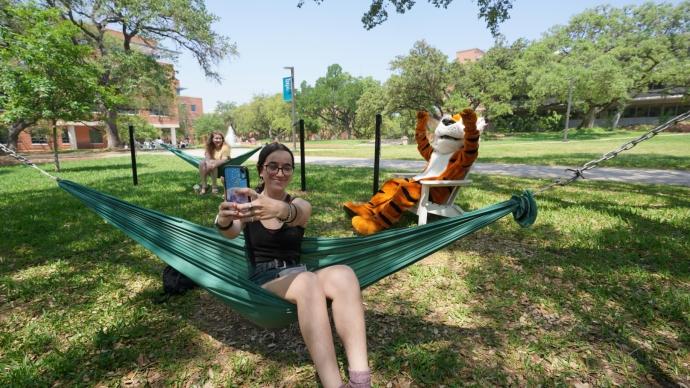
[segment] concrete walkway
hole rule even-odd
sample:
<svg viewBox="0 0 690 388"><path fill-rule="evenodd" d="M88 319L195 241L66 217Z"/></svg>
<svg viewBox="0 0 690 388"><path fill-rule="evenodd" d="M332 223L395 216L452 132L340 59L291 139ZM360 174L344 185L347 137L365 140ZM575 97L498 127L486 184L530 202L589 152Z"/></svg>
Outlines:
<svg viewBox="0 0 690 388"><path fill-rule="evenodd" d="M599 167L585 172L586 179L616 181L628 183L659 184L680 185L690 187L690 172L677 170L639 169L628 169ZM562 177L572 177L572 173L566 170L566 166L540 166L517 164L484 163L476 162L471 173L476 174L503 175L533 178L554 179ZM374 167L374 159L345 158L306 156L306 163L323 165L357 167ZM413 172L422 171L425 165L424 161L400 160L381 160L380 167L386 169L394 169Z"/></svg>
<svg viewBox="0 0 690 388"><path fill-rule="evenodd" d="M690 187L690 171L649 169L630 169L599 167L585 172L586 179L597 180L615 181L629 183L678 185ZM565 166L541 166L516 164L484 163L476 162L473 169L473 174L505 175L532 178L554 179L563 177L567 178L572 176L572 173L567 171ZM306 163L311 164L334 166L374 168L374 159L310 156L306 156ZM381 160L380 167L386 169L413 172L422 171L425 165L424 161L418 160ZM108 152L77 154L64 153L60 155L60 160L67 160L125 156L130 154L126 151ZM25 155L36 163L49 163L53 161L51 153L31 154ZM167 151L147 151L138 153L138 155L148 155L175 156ZM240 155L250 150L249 148L240 148L234 147L231 152L233 157ZM203 149L190 149L188 153L199 156L203 155ZM256 161L259 154L255 154L249 159Z"/></svg>

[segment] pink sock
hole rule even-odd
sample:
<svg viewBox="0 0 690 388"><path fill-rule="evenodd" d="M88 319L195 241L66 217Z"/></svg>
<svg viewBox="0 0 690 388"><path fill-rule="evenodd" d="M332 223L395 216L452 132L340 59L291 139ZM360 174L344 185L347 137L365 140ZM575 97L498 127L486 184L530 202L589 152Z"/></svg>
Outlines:
<svg viewBox="0 0 690 388"><path fill-rule="evenodd" d="M348 370L349 374L349 383L346 385L353 388L367 388L371 387L371 374L370 370L362 371L358 371Z"/></svg>

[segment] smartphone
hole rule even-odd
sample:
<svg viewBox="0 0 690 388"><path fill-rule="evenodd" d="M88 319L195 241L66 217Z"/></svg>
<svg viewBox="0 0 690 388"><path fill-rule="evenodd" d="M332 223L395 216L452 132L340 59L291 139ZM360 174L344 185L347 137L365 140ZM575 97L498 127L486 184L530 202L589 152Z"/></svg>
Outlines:
<svg viewBox="0 0 690 388"><path fill-rule="evenodd" d="M249 173L247 168L243 166L226 166L224 169L224 180L226 192L226 200L230 202L243 203L249 202L249 197L245 194L240 194L236 192L236 189L241 188L249 188Z"/></svg>

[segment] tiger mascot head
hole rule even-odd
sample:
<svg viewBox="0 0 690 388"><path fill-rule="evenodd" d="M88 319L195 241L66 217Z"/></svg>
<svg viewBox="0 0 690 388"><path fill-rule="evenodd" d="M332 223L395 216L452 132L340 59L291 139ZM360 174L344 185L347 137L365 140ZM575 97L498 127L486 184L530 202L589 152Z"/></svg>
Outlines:
<svg viewBox="0 0 690 388"><path fill-rule="evenodd" d="M460 113L452 116L447 114L436 120L430 119L428 125L432 127L434 122L438 122L434 131L434 137L431 145L435 152L442 154L450 154L454 153L463 147L464 133L464 127ZM484 118L480 117L477 122L477 128L481 133L486 125Z"/></svg>
<svg viewBox="0 0 690 388"><path fill-rule="evenodd" d="M434 138L431 145L435 152L442 154L451 154L459 150L463 146L464 134L464 126L461 118L459 114L453 116L445 115L439 120L434 132Z"/></svg>

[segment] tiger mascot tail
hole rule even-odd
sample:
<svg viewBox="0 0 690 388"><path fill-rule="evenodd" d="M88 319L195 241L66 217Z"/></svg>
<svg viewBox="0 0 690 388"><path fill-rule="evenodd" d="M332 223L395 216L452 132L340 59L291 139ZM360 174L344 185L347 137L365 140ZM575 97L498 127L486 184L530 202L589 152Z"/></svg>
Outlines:
<svg viewBox="0 0 690 388"><path fill-rule="evenodd" d="M480 134L477 125L477 114L471 109L466 109L458 115L442 117L435 129L433 143L427 137L427 126L430 120L429 113L424 111L418 112L415 133L418 151L427 162L425 170L420 174L412 178L394 178L385 182L377 193L367 203L344 202L344 209L352 218L352 226L357 233L364 235L374 234L397 223L404 211L412 207L419 201L421 194L421 180L454 180L463 179L478 156L478 147ZM452 192L452 187L440 187L429 190L432 202L443 203Z"/></svg>

